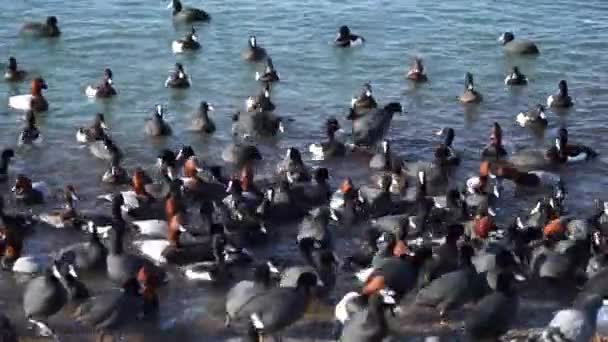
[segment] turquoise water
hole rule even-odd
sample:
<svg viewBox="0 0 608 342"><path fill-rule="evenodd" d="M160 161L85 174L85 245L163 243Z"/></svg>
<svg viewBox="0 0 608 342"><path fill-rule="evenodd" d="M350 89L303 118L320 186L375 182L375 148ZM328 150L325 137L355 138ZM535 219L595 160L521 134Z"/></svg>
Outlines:
<svg viewBox="0 0 608 342"><path fill-rule="evenodd" d="M175 57L171 51L171 41L182 37L189 27L172 24L165 2L152 0L4 1L0 15L0 59L16 56L22 68L44 77L50 87L46 94L51 110L38 119L47 146L19 150L15 168L59 188L69 181L85 196L84 208L96 209L95 194L111 190L99 184L105 165L75 143L75 128L89 123L97 111L104 112L113 136L126 155L125 165L151 167L160 148L190 144L204 158L218 162L221 149L230 139L231 114L242 108L246 97L257 93L259 85L253 79L254 72L264 67L244 63L239 57L251 33L270 53L282 79L272 92L278 114L291 119L285 137L263 144L264 157L272 163L287 146L303 147L322 138L321 125L327 116L337 116L346 128L350 127L344 117L352 96L357 95L363 82L371 81L378 102L400 101L408 113L394 118L390 136L400 152L410 160L427 159L438 139L432 132L449 125L456 130L456 144L466 160L458 175L459 180L477 169L479 150L485 145L492 121L500 122L505 132L505 141L509 151L548 144L557 126L564 125L570 129L571 141L591 145L602 154L600 160L563 171L574 209L583 208L606 189L606 111L608 107L608 3L602 0L497 1L358 1L346 3L338 1L188 1L185 5L203 8L212 15L212 23L195 25L203 47L200 53ZM515 125L515 115L537 103L544 103L547 95L555 92L559 79L566 79L576 104L568 113L549 113L550 125L543 138ZM21 123L19 114L8 109L8 96L30 92L28 83L11 86L0 82L0 145L14 146ZM173 296L165 297L171 312L180 315L185 304L215 305L217 310L194 315L193 321L217 317L219 301L207 296L208 289L191 286L191 291L169 290ZM57 15L63 35L55 41L19 39L17 31L24 20L42 20L48 15ZM165 140L152 140L143 135L143 122L158 102L167 105L175 135ZM535 40L542 53L538 58L506 58L496 39L505 30L514 30L516 37ZM210 101L216 109L212 117L220 129L208 139L186 131L199 101ZM98 83L106 66L112 69L119 96L107 102L88 100L83 93L87 85ZM477 89L484 94L484 102L476 108L465 108L457 102L466 70L474 74ZM368 41L362 48L339 50L330 45L338 26L346 24ZM162 86L175 61L181 61L195 84L186 91L171 91ZM403 78L414 56L423 56L430 82L415 88ZM529 87L509 91L503 84L505 73L515 64L531 79ZM363 162L331 163L334 180L363 168ZM62 238L52 237L27 242L43 251L55 249Z"/></svg>

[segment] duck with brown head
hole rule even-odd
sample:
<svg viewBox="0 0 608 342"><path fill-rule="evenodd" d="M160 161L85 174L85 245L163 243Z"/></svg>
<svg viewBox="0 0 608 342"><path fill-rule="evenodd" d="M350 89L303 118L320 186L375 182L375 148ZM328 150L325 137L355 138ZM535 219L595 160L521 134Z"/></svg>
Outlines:
<svg viewBox="0 0 608 342"><path fill-rule="evenodd" d="M42 93L42 89L47 89L47 85L43 78L37 77L32 81L31 88L31 94L10 96L9 101L9 106L14 109L19 110L26 111L31 110L35 112L44 112L48 110L48 102L44 97Z"/></svg>

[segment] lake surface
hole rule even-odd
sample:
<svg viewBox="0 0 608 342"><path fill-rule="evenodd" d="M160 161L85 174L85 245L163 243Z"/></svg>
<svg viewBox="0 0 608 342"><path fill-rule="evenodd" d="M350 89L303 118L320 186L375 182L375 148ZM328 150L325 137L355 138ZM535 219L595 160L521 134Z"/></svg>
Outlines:
<svg viewBox="0 0 608 342"><path fill-rule="evenodd" d="M177 57L171 53L171 40L183 37L190 27L173 24L165 2L154 0L4 1L0 15L0 59L5 60L12 54L27 71L45 77L50 110L37 119L45 140L44 147L18 149L12 173L24 172L59 189L69 182L74 184L84 198L83 209L104 210L94 199L97 194L113 190L99 182L107 164L95 159L75 141L76 128L90 123L95 112L104 112L114 138L126 155L125 166L152 168L159 150L189 144L206 160L219 163L219 152L230 140L231 114L243 108L246 97L257 93L259 86L252 75L264 65L246 64L239 58L250 34L256 34L259 44L269 50L282 81L272 90L276 113L290 119L285 136L261 145L269 172L288 146L304 147L323 138L322 124L327 117L336 116L345 128L351 128L345 118L351 97L358 94L363 83L371 81L376 99L381 103L400 101L407 113L395 117L389 136L397 151L410 160L429 160L439 139L433 132L448 125L456 130L455 144L465 161L457 173L458 182L477 171L480 149L486 144L491 124L496 121L502 125L508 151L549 145L559 126L569 127L570 141L590 145L601 153L598 160L561 170L568 189L570 210L574 213L590 206L595 197L605 197L607 164L608 130L608 4L605 0L471 1L298 1L187 1L185 5L203 8L212 15L211 23L195 25L203 47L199 53ZM183 282L176 273L176 280L162 294L164 322L175 319L185 326L182 341L214 331L221 339L222 289ZM565 113L549 113L549 129L540 137L514 123L516 114L546 100L547 95L555 93L559 79L567 79L576 107ZM0 146L14 146L22 123L20 114L8 109L8 96L29 92L29 82L13 86L0 81ZM24 20L42 20L49 15L57 15L63 35L57 40L20 39L17 32ZM516 37L535 40L542 53L538 58L506 58L496 38L505 30L514 30ZM144 137L143 123L158 102L167 106L174 136L158 141ZM24 331L19 297L21 292L10 274L0 274L0 310L7 312ZM209 139L187 131L193 114L202 99L212 103L217 110L212 114L219 131ZM99 83L105 67L111 67L119 96L107 102L88 100L83 93L87 85ZM42 232L27 241L26 251L47 252L77 238L67 233ZM368 40L362 48L342 50L330 46L338 26L345 24ZM464 108L456 99L462 90L465 71L473 72L477 89L484 94L484 102L475 108ZM172 91L163 87L166 76L176 62L182 62L195 84L186 91ZM334 183L354 172L357 179L366 179L365 160L330 163ZM430 83L415 87L404 79L407 67L415 56L423 56ZM503 83L506 72L516 64L530 80L529 87L509 91ZM60 334L80 342L86 332L59 319L51 319ZM292 255L296 248L291 240L263 248L262 254ZM91 284L94 289L108 288L104 281ZM347 275L339 288L352 287ZM344 238L339 244L349 246L357 242ZM522 208L505 204L505 213ZM59 205L52 203L35 211L49 210ZM8 184L0 190L8 194ZM522 199L524 205L533 198Z"/></svg>

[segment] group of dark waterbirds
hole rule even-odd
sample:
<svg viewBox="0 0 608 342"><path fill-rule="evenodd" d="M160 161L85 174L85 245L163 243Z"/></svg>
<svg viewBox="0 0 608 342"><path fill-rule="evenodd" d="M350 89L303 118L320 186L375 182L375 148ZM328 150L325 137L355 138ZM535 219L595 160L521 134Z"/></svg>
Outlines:
<svg viewBox="0 0 608 342"><path fill-rule="evenodd" d="M377 104L369 82L352 102L346 119L352 123L351 142L344 143L340 121L334 117L325 120L326 141L309 145L309 153L317 160L344 158L354 154L368 156L373 179L357 187L351 179L345 179L337 190L332 189L328 168L308 168L299 149L290 147L272 175L255 177L256 167L264 158L253 142L257 138L284 134L283 119L274 114L275 105L271 100L272 85L281 80L267 52L252 35L241 57L248 62L266 62L265 71L254 76L262 85L260 93L247 99L245 110L233 115L234 143L225 148L221 157L234 171L231 177L224 176L223 167L205 164L188 145L176 151L162 150L158 157L159 176L155 179L140 167L130 173L120 165L124 155L112 139L103 114L97 114L92 125L77 130L77 141L87 145L94 156L110 163L101 181L121 187L119 192L98 196L111 204L110 215L92 215L77 210L78 194L70 184L62 191L63 205L61 211L41 214L8 213L0 200L2 267L8 272L31 274L35 276L23 289L24 316L44 334L60 340L60 333L51 329L46 320L71 303L75 320L106 334L138 320L153 320L159 308L157 289L171 280L163 266L175 265L189 281L214 282L231 288L226 295L226 324L254 341L280 332L302 318L313 298L330 304L338 271L352 274L361 284L358 290L346 294L335 306L336 324L333 337L343 341L380 341L396 333L389 323L400 319L405 307L435 307L440 323L449 323L451 313L469 304L464 323L465 336L472 341L499 339L511 328L518 316L518 290L530 284L563 286L579 290L572 307L557 312L545 330L528 338L541 341L589 341L596 332L597 315L608 292L606 241L608 225L608 203L597 201L591 216L581 218L565 211L566 188L558 173L571 163L593 159L598 154L590 147L569 143L567 129L560 128L554 145L546 150L531 150L509 155L502 143L502 127L496 122L481 156L479 174L456 187L451 175L461 162L452 127L441 130L442 139L429 162L404 161L385 138L394 114L404 111L399 103ZM85 231L87 241L65 247L51 255L23 254L24 240L43 226ZM42 77L33 77L31 94L10 97L9 107L26 112L26 125L19 138L19 144L35 144L40 138L35 116L50 108L41 91L48 86ZM299 222L296 240L301 256L301 263L289 264L257 259L251 250L276 238L276 232L292 222ZM500 228L494 216L508 186L542 196L533 209ZM28 207L51 201L46 184L18 174L13 189L15 198ZM539 55L537 45L506 32L500 38L506 54ZM159 138L173 133L159 104L145 124L145 134ZM211 20L203 10L183 7L179 0L171 0L174 21L184 23ZM45 23L24 24L22 33L46 38L60 36L57 17L49 17ZM100 85L86 87L86 96L98 98L116 97L112 71L106 68ZM90 274L105 275L121 288L98 295L91 294L83 281ZM212 135L217 128L209 115L214 107L202 101L191 129ZM544 128L548 124L545 106L541 104L515 118L520 125ZM547 99L547 106L559 110L574 106L565 81L559 81L559 91ZM358 251L336 250L336 234L345 231L361 236L364 243ZM174 53L196 52L201 46L194 27L185 37L172 43ZM346 48L362 45L366 41L342 25L335 40L335 47ZM182 64L178 63L164 85L171 88L187 88L192 84ZM473 105L484 100L468 72L460 102ZM11 56L5 75L6 82L21 82L29 76ZM3 149L0 162L0 182L11 180L9 162L16 157L13 149ZM428 82L422 60L417 57L405 77L412 82ZM10 320L2 316L0 334L2 341L18 340ZM504 81L508 86L525 86L528 80L516 66ZM236 281L254 262L253 279ZM133 253L125 249L125 236L131 236Z"/></svg>

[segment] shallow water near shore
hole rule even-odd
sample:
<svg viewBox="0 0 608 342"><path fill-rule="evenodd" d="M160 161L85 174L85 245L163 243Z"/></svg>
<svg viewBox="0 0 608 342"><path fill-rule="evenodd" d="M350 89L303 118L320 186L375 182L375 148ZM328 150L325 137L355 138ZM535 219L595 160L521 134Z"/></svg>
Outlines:
<svg viewBox="0 0 608 342"><path fill-rule="evenodd" d="M322 140L322 124L328 116L336 116L347 130L351 127L345 118L351 97L359 93L362 83L371 81L377 102L401 101L407 113L395 116L389 136L395 149L409 160L429 160L439 138L433 133L448 125L456 130L455 145L465 161L454 177L459 183L478 170L479 152L486 142L493 121L501 123L508 151L549 145L561 124L569 128L571 142L586 144L601 152L598 160L573 166L561 171L568 190L568 208L571 214L585 213L595 198L606 198L608 150L608 58L608 4L605 0L473 1L358 1L345 3L337 1L185 1L185 5L203 8L212 15L212 23L195 25L203 48L198 54L173 56L170 41L183 37L190 27L173 24L164 1L122 0L92 1L38 0L4 1L0 15L0 61L12 54L29 73L43 76L48 84L49 112L37 117L45 142L43 147L19 148L11 173L24 172L60 190L67 182L74 184L83 199L80 210L109 212L95 200L96 195L113 190L99 182L106 165L75 142L76 128L90 123L95 112L103 112L116 142L125 154L125 166L152 168L159 150L188 144L209 163L218 163L221 149L230 141L231 114L242 108L246 97L259 91L253 75L264 67L244 63L239 58L250 34L256 34L260 44L269 51L282 80L272 91L278 114L290 119L285 136L260 143L266 163L260 173L270 172L286 147L295 146L306 152L308 143ZM173 268L171 285L161 291L161 328L136 327L122 340L133 341L175 340L188 341L222 341L237 335L223 328L223 288L187 282ZM566 113L549 113L549 127L541 138L515 125L516 114L546 100L556 90L559 79L567 79L576 106ZM0 146L15 146L23 115L8 109L8 96L29 92L29 84L10 85L0 81ZM5 272L0 275L0 310L14 320L22 335L34 336L26 327L21 306L21 280ZM318 306L311 317L285 334L300 339L329 340L331 308ZM58 17L63 37L51 41L18 38L18 28L26 20L42 20L50 14ZM496 39L505 30L514 30L516 37L535 40L542 52L538 58L506 58ZM175 135L166 139L149 139L143 135L143 122L157 103L166 104ZM47 253L82 238L69 232L39 231L27 243L25 252ZM212 103L218 132L209 138L187 131L193 114L202 99ZM330 163L309 162L328 166L335 184L346 175L360 181L367 180L367 159L358 158ZM282 227L276 242L255 250L261 258L271 255L297 259L293 227ZM112 69L119 96L107 102L86 99L85 86L98 83L106 66ZM83 341L95 339L89 331L68 320L68 312L50 319L63 341ZM339 50L329 45L338 26L346 24L368 41L362 48ZM465 108L455 100L462 90L465 71L474 73L476 88L484 94L484 102L476 108ZM175 62L182 62L195 84L186 91L172 91L162 87L167 74ZM414 56L422 56L431 82L415 87L403 78ZM516 64L531 81L525 89L509 90L502 84L507 71ZM498 220L507 220L536 197L528 196L502 202ZM354 232L339 232L338 254L344 255L359 243ZM409 336L445 330L422 324L405 329ZM342 296L355 282L343 273L334 296ZM102 279L86 280L95 292L112 286ZM530 305L545 313L556 308L555 303L543 306L532 296ZM54 201L34 211L48 211L59 206ZM532 323L522 320L522 327L543 323L546 315ZM0 185L0 194L9 194L10 185Z"/></svg>

